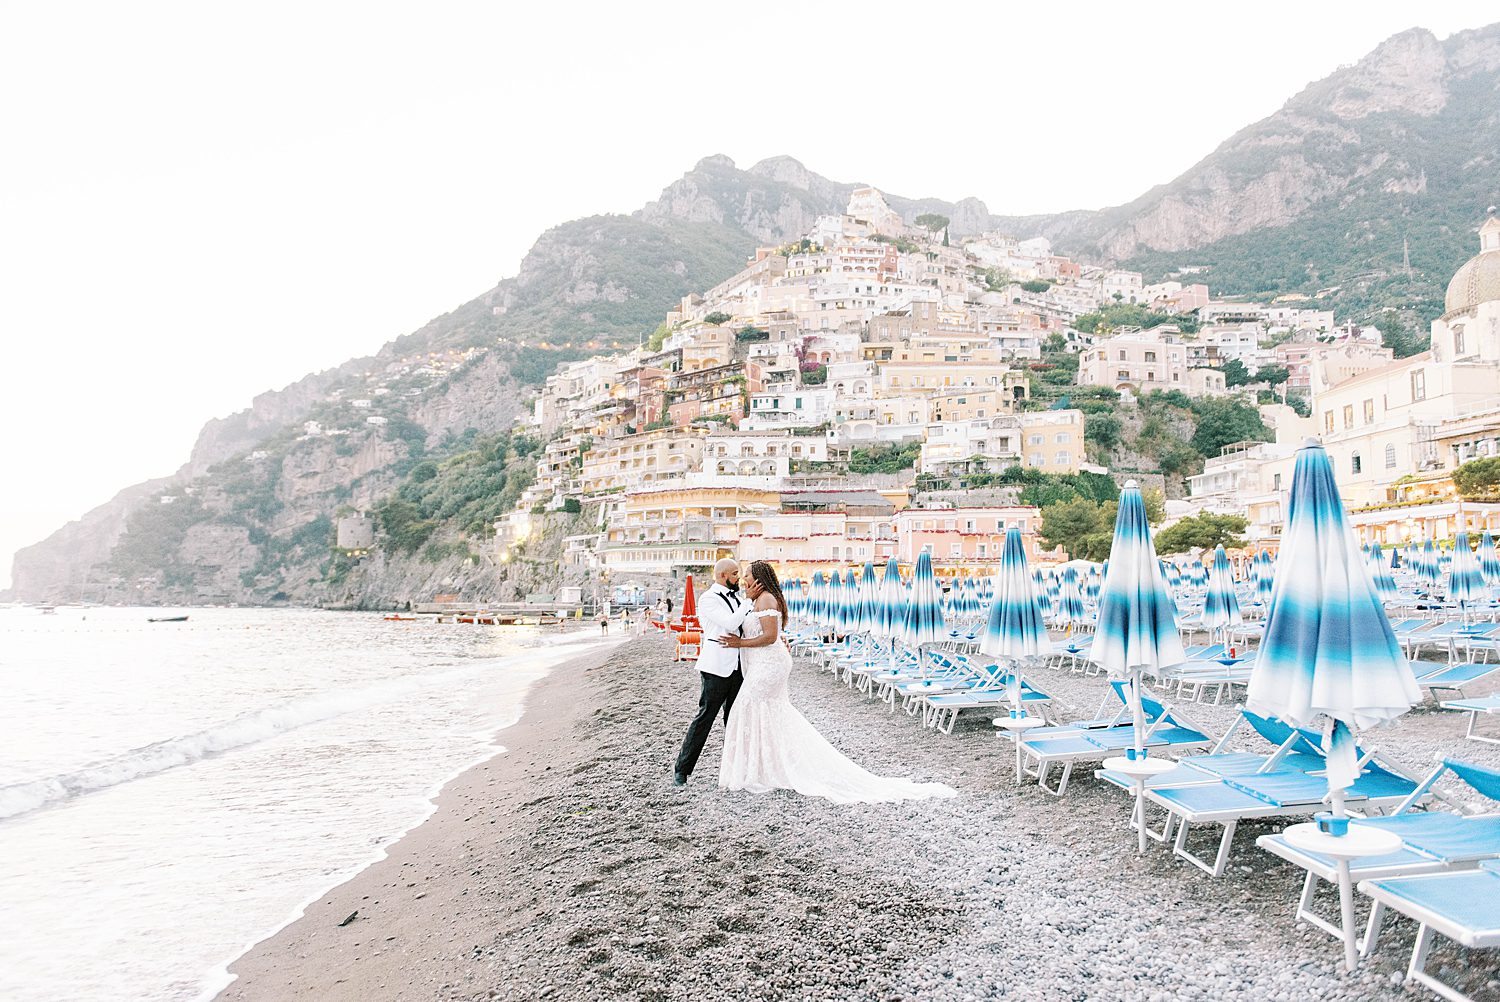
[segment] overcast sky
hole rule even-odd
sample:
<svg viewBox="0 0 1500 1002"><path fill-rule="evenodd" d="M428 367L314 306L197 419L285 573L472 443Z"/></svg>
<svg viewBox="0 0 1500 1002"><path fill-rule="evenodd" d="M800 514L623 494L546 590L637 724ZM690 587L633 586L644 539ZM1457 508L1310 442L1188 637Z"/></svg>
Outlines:
<svg viewBox="0 0 1500 1002"><path fill-rule="evenodd" d="M1042 5L907 4L576 4L506 5L30 3L0 2L0 283L0 332L4 339L0 416L9 458L0 504L0 587L9 582L9 556L132 483L176 470L205 420L243 408L255 394L373 350L509 276L539 231L571 217L636 209L705 154L726 153L742 165L788 153L821 174L910 196L981 197L994 212L1017 213L1115 205L1179 174L1239 128L1274 111L1297 90L1417 22L1441 36L1497 18L1493 3L1262 3L1165 8L1153 3ZM1173 129L1144 128L1168 112Z"/></svg>

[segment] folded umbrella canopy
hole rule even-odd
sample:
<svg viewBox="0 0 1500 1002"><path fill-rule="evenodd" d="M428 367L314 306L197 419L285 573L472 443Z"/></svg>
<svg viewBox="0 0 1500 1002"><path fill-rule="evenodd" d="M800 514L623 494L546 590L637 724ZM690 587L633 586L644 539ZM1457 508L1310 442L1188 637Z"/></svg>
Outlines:
<svg viewBox="0 0 1500 1002"><path fill-rule="evenodd" d="M1064 569L1056 607L1053 611L1053 621L1056 625L1067 627L1081 623L1085 620L1084 599L1077 572L1072 566Z"/></svg>
<svg viewBox="0 0 1500 1002"><path fill-rule="evenodd" d="M1429 594L1437 591L1441 581L1441 568L1432 539L1427 539L1423 545L1420 558L1419 576Z"/></svg>
<svg viewBox="0 0 1500 1002"><path fill-rule="evenodd" d="M1482 574L1487 585L1492 588L1500 587L1500 557L1497 553L1494 541L1489 531L1485 530L1482 535L1478 555Z"/></svg>
<svg viewBox="0 0 1500 1002"><path fill-rule="evenodd" d="M1047 642L1046 627L1038 604L1019 529L1012 527L1007 529L996 583L995 596L990 606L979 649L984 653L1009 659L1017 663L1022 659L1039 655ZM1012 701L1016 710L1020 709L1019 664L1012 664Z"/></svg>
<svg viewBox="0 0 1500 1002"><path fill-rule="evenodd" d="M810 589L807 616L809 623L818 627L826 625L827 586L823 571L818 571L813 574Z"/></svg>
<svg viewBox="0 0 1500 1002"><path fill-rule="evenodd" d="M1268 606L1274 585L1275 567L1268 550L1262 550L1257 553L1254 563L1255 575L1255 600L1258 605Z"/></svg>
<svg viewBox="0 0 1500 1002"><path fill-rule="evenodd" d="M1366 568L1361 565L1354 534L1349 525L1325 450L1313 439L1297 452L1276 581L1260 651L1249 685L1247 708L1297 726L1308 726L1321 716L1329 720L1327 777L1336 815L1343 816L1343 791L1358 778L1353 732L1396 719L1422 698L1410 667L1397 641Z"/></svg>
<svg viewBox="0 0 1500 1002"><path fill-rule="evenodd" d="M1110 571L1104 582L1095 636L1088 658L1113 675L1131 677L1133 686L1134 736L1138 756L1144 748L1144 719L1141 700L1141 674L1146 668L1157 672L1184 663L1186 658L1176 623L1176 610L1154 549L1143 497L1135 481L1128 481L1121 492L1110 555Z"/></svg>
<svg viewBox="0 0 1500 1002"><path fill-rule="evenodd" d="M1390 569L1383 557L1381 545L1377 543L1371 549L1368 565L1373 586L1382 603L1392 602L1397 596L1398 590Z"/></svg>
<svg viewBox="0 0 1500 1002"><path fill-rule="evenodd" d="M941 603L941 591L933 575L930 553L925 549L918 555L902 628L901 639L904 643L918 650L920 663L920 647L946 638L946 629Z"/></svg>
<svg viewBox="0 0 1500 1002"><path fill-rule="evenodd" d="M1202 616L1203 625L1210 631L1222 631L1230 625L1240 624L1242 619L1230 565L1224 547L1220 545L1215 549Z"/></svg>
<svg viewBox="0 0 1500 1002"><path fill-rule="evenodd" d="M1474 607L1486 600L1484 581L1479 559L1470 547L1467 532L1461 530L1455 538L1453 554L1448 573L1447 594L1448 601L1458 606L1466 624Z"/></svg>
<svg viewBox="0 0 1500 1002"><path fill-rule="evenodd" d="M905 608L905 596L897 560L894 556L889 559L879 586L877 612L874 627L875 634L878 638L890 641L898 639Z"/></svg>

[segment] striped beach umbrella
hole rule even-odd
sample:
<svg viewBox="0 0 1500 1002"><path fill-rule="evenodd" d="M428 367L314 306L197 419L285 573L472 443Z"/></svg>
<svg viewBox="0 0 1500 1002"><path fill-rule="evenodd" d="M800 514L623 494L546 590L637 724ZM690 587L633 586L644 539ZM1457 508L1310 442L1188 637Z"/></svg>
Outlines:
<svg viewBox="0 0 1500 1002"><path fill-rule="evenodd" d="M1275 567L1268 550L1262 550L1257 555L1255 561L1256 574L1255 587L1256 603L1262 606L1268 606L1274 585Z"/></svg>
<svg viewBox="0 0 1500 1002"><path fill-rule="evenodd" d="M855 588L858 597L855 607L855 618L850 631L867 637L872 634L877 614L878 598L878 587L872 562L867 561L861 570Z"/></svg>
<svg viewBox="0 0 1500 1002"><path fill-rule="evenodd" d="M840 616L839 628L841 633L848 634L857 632L860 618L862 597L855 572L852 567L845 570L844 577L843 604Z"/></svg>
<svg viewBox="0 0 1500 1002"><path fill-rule="evenodd" d="M1007 529L996 585L980 646L981 652L999 657L1018 658L1032 657L1041 653L1047 641L1046 628L1038 605L1019 530L1013 527Z"/></svg>
<svg viewBox="0 0 1500 1002"><path fill-rule="evenodd" d="M1344 790L1359 776L1352 732L1394 720L1423 698L1367 572L1359 561L1354 533L1348 522L1325 450L1311 439L1297 452L1276 581L1261 650L1249 684L1247 705L1252 711L1278 717L1294 726L1309 726L1319 717L1327 719L1327 776L1336 816L1343 816Z"/></svg>
<svg viewBox="0 0 1500 1002"><path fill-rule="evenodd" d="M836 634L843 633L843 623L846 615L844 587L842 575L836 570L829 574L826 593L825 625Z"/></svg>
<svg viewBox="0 0 1500 1002"><path fill-rule="evenodd" d="M1424 542L1421 553L1419 575L1429 593L1436 592L1441 583L1441 568L1433 541L1429 539Z"/></svg>
<svg viewBox="0 0 1500 1002"><path fill-rule="evenodd" d="M1376 543L1372 548L1368 564L1372 582L1377 594L1383 603L1391 602L1397 597L1398 591L1395 581L1385 560L1380 544Z"/></svg>
<svg viewBox="0 0 1500 1002"><path fill-rule="evenodd" d="M941 592L933 574L930 553L924 549L918 557L914 573L901 634L902 642L915 648L944 639L947 633L941 604Z"/></svg>
<svg viewBox="0 0 1500 1002"><path fill-rule="evenodd" d="M1500 554L1497 554L1495 543L1490 532L1486 529L1482 534L1478 554L1480 566L1487 585L1493 588L1500 587Z"/></svg>
<svg viewBox="0 0 1500 1002"><path fill-rule="evenodd" d="M1241 613L1228 559L1223 546L1219 545L1215 550L1202 615L1203 625L1211 631L1224 629L1228 626L1239 624L1242 620Z"/></svg>
<svg viewBox="0 0 1500 1002"><path fill-rule="evenodd" d="M821 570L815 572L812 577L807 606L807 618L810 624L821 627L825 624L825 609L827 598L827 587L824 574Z"/></svg>
<svg viewBox="0 0 1500 1002"><path fill-rule="evenodd" d="M1056 625L1067 627L1084 622L1085 617L1084 600L1082 589L1076 569L1070 566L1063 570L1057 606L1053 609L1052 620Z"/></svg>
<svg viewBox="0 0 1500 1002"><path fill-rule="evenodd" d="M1460 531L1455 538L1453 555L1448 574L1447 587L1447 600L1458 606L1466 623L1474 606L1486 600L1484 580L1479 558L1470 548L1467 531Z"/></svg>
<svg viewBox="0 0 1500 1002"><path fill-rule="evenodd" d="M901 623L904 616L905 600L904 589L901 581L898 561L893 555L888 561L879 586L877 612L874 628L875 635L879 638L893 641L899 637Z"/></svg>
<svg viewBox="0 0 1500 1002"><path fill-rule="evenodd" d="M1144 750L1144 715L1139 697L1142 671L1149 669L1157 672L1187 661L1175 619L1176 610L1155 552L1143 499L1136 481L1128 481L1121 493L1111 550L1110 573L1105 579L1095 636L1088 658L1112 674L1132 677L1134 689L1135 747L1139 756Z"/></svg>

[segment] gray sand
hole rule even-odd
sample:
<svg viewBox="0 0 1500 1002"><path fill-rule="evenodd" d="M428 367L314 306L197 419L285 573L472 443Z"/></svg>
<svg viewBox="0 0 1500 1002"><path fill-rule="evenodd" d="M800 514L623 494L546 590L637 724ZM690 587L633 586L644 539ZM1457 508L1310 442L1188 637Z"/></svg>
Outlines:
<svg viewBox="0 0 1500 1002"><path fill-rule="evenodd" d="M603 665L563 665L535 689L521 723L500 736L510 751L462 775L443 792L435 817L392 847L390 856L311 906L304 917L239 960L223 999L971 999L1384 999L1430 997L1401 987L1414 927L1388 922L1380 954L1351 977L1338 972L1339 944L1291 922L1301 872L1254 847L1254 836L1284 828L1285 820L1242 825L1228 875L1217 882L1154 844L1138 858L1125 795L1078 771L1065 799L1013 784L1011 746L993 733L992 713L972 710L947 737L861 696L804 662L793 673L793 699L825 736L871 771L950 783L960 797L898 806L840 806L783 792L756 796L718 790L719 727L686 789L671 785L671 763L697 696L697 672L674 663L662 638L645 638L620 647ZM1424 771L1437 751L1493 762L1491 750L1463 741L1457 715L1417 712L1378 743ZM1034 677L1071 719L1093 715L1104 681L1045 670ZM1480 997L1500 997L1494 956L1443 952L1439 959L1469 967L1464 985ZM1188 704L1188 716L1221 732L1232 710Z"/></svg>

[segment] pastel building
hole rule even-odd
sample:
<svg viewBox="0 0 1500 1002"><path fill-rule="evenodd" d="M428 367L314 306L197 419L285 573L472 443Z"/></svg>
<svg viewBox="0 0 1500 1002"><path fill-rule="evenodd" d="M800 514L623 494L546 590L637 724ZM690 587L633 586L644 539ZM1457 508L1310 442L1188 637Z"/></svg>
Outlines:
<svg viewBox="0 0 1500 1002"><path fill-rule="evenodd" d="M930 508L907 508L895 513L896 555L903 563L913 563L924 549L930 553L936 570L949 573L992 573L998 565L1008 528L1018 528L1028 557L1031 561L1049 561L1063 559L1062 551L1045 549L1038 537L1042 522L1040 509L1033 506L1002 506Z"/></svg>

